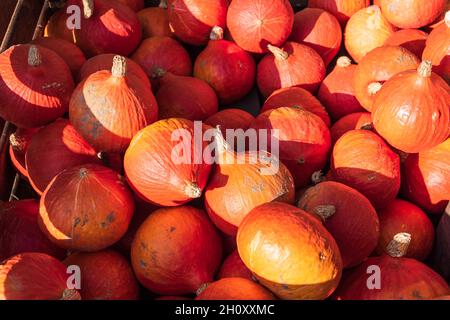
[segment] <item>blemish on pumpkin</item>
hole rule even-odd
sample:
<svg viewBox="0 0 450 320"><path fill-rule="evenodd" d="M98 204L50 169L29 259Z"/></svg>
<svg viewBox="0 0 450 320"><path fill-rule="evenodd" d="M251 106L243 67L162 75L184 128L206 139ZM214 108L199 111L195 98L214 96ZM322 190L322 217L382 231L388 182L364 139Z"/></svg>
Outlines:
<svg viewBox="0 0 450 320"><path fill-rule="evenodd" d="M412 293L413 297L417 298L418 299L423 299L423 298L420 292L416 290L415 289Z"/></svg>
<svg viewBox="0 0 450 320"><path fill-rule="evenodd" d="M107 215L107 216L105 221L101 222L101 227L103 228L107 228L115 219L115 212L113 211L111 212Z"/></svg>
<svg viewBox="0 0 450 320"><path fill-rule="evenodd" d="M321 253L320 251L319 256L320 261L324 261L326 259L326 255L322 252Z"/></svg>
<svg viewBox="0 0 450 320"><path fill-rule="evenodd" d="M305 159L304 158L300 158L298 159L297 160L297 164L304 164L305 163Z"/></svg>
<svg viewBox="0 0 450 320"><path fill-rule="evenodd" d="M78 216L77 218L75 218L73 225L74 228L78 226L80 224L81 220Z"/></svg>
<svg viewBox="0 0 450 320"><path fill-rule="evenodd" d="M156 251L152 251L150 254L151 258L151 261L154 267L155 266L156 268L157 264L157 253Z"/></svg>
<svg viewBox="0 0 450 320"><path fill-rule="evenodd" d="M141 260L139 262L141 268L146 269L148 265L147 264L145 261Z"/></svg>
<svg viewBox="0 0 450 320"><path fill-rule="evenodd" d="M145 250L147 250L148 247L146 243L142 241L140 243L141 247Z"/></svg>
<svg viewBox="0 0 450 320"><path fill-rule="evenodd" d="M368 181L372 181L376 179L376 173L371 173L373 174L370 174L367 178Z"/></svg>
<svg viewBox="0 0 450 320"><path fill-rule="evenodd" d="M171 226L169 230L170 233L174 232L176 229L176 227L172 226Z"/></svg>

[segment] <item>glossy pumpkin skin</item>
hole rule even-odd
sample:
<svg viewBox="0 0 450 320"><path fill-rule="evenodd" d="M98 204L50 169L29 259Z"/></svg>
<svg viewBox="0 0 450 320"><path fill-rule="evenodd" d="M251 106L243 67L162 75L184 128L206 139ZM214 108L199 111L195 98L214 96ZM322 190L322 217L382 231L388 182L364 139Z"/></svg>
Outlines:
<svg viewBox="0 0 450 320"><path fill-rule="evenodd" d="M17 45L11 47L0 55L0 94L2 98L0 104L0 117L1 117L19 127L33 128L44 125L62 116L68 109L70 96L74 88L74 84L69 67L58 54L44 47L34 46L35 50L29 45ZM40 59L35 58L37 52Z"/></svg>
<svg viewBox="0 0 450 320"><path fill-rule="evenodd" d="M124 235L127 230L134 212L134 203L133 196L120 175L108 168L99 165L90 164L65 170L54 178L41 197L38 222L41 229L51 241L63 248L91 252L103 249L115 243Z"/></svg>
<svg viewBox="0 0 450 320"><path fill-rule="evenodd" d="M133 11L137 12L143 9L145 5L144 0L116 0L119 2L130 7Z"/></svg>
<svg viewBox="0 0 450 320"><path fill-rule="evenodd" d="M47 23L44 30L44 37L53 37L65 40L72 43L76 43L75 36L73 30L69 29L66 24L67 20L67 13L66 15L67 6L65 6L61 9L52 14Z"/></svg>
<svg viewBox="0 0 450 320"><path fill-rule="evenodd" d="M201 151L196 148L194 124L191 120L171 118L172 119L161 120L141 130L133 139L125 154L124 164L125 172L129 185L142 199L161 206L178 206L200 196L207 182L212 162L207 161L202 157L202 153L210 143L202 140ZM196 129L201 136L206 127ZM183 134L190 134L190 139L183 138Z"/></svg>
<svg viewBox="0 0 450 320"><path fill-rule="evenodd" d="M361 9L368 7L370 4L370 0L354 0L350 1L346 0L308 0L308 7L313 8L320 8L325 10L333 14L339 20L340 24L344 27L352 15Z"/></svg>
<svg viewBox="0 0 450 320"><path fill-rule="evenodd" d="M397 31L390 36L386 41L384 45L393 46L400 46L406 49L414 54L418 57L422 57L422 54L425 48L425 45L428 35L426 32L416 29L403 29Z"/></svg>
<svg viewBox="0 0 450 320"><path fill-rule="evenodd" d="M167 10L167 6L165 7L160 5L159 7L154 7L146 8L136 13L142 27L143 39L144 39L156 36L163 37L172 37L173 35L172 31L169 25L169 19Z"/></svg>
<svg viewBox="0 0 450 320"><path fill-rule="evenodd" d="M261 284L268 288L277 296L282 299L298 299L302 300L317 299L325 299L334 291L341 277L342 267L342 262L338 247L334 239L318 219L306 212L293 206L277 202L260 205L250 212L239 227L237 238L239 254L246 265L253 273ZM274 254L274 248L283 248L283 255Z"/></svg>
<svg viewBox="0 0 450 320"><path fill-rule="evenodd" d="M29 180L33 188L38 194L42 194L52 179L63 170L79 165L91 163L100 163L96 152L80 135L67 119L58 119L57 121L41 129L33 135L31 142L25 154L25 162Z"/></svg>
<svg viewBox="0 0 450 320"><path fill-rule="evenodd" d="M276 90L267 98L264 104L261 109L261 113L271 109L282 107L292 107L301 108L314 114L321 118L328 127L330 126L330 118L327 111L318 99L314 96L308 91L302 88L298 87L289 87Z"/></svg>
<svg viewBox="0 0 450 320"><path fill-rule="evenodd" d="M11 161L16 169L22 176L27 177L28 175L26 168L25 159L25 155L28 148L31 142L31 140L34 134L39 131L39 128L18 128L15 132L10 135L9 140L9 153Z"/></svg>
<svg viewBox="0 0 450 320"><path fill-rule="evenodd" d="M328 175L328 179L343 183L359 191L370 200L373 206L377 209L381 209L396 197L400 187L400 159L378 135L368 130L352 130L343 135L335 144L333 150L331 160L331 167Z"/></svg>
<svg viewBox="0 0 450 320"><path fill-rule="evenodd" d="M153 292L163 295L178 295L190 293L194 293L204 284L212 281L215 272L220 264L222 256L222 246L220 237L204 211L188 206L183 206L175 208L162 208L153 212L144 222L137 232L132 245L131 256L132 265L135 273L141 284Z"/></svg>
<svg viewBox="0 0 450 320"><path fill-rule="evenodd" d="M354 60L359 63L364 56L375 48L383 46L386 41L397 29L383 16L379 7L374 5L367 8L361 9L351 17L347 24L345 31L345 47Z"/></svg>
<svg viewBox="0 0 450 320"><path fill-rule="evenodd" d="M355 93L358 100L365 109L372 112L374 109L373 104L379 92L372 92L370 86L373 83L377 82L384 85L384 83L398 73L411 69L415 69L419 66L420 60L414 54L400 46L384 46L373 50L362 59L356 68L353 80Z"/></svg>
<svg viewBox="0 0 450 320"><path fill-rule="evenodd" d="M196 298L196 300L275 300L275 297L266 289L260 285L248 279L236 277L229 278L225 278L212 283L207 286Z"/></svg>
<svg viewBox="0 0 450 320"><path fill-rule="evenodd" d="M249 280L253 280L252 272L246 267L239 255L238 251L234 250L224 261L217 275L217 279L229 278L233 278L235 277L240 278L244 278Z"/></svg>
<svg viewBox="0 0 450 320"><path fill-rule="evenodd" d="M289 0L262 1L244 0L233 0L229 7L227 17L227 26L233 39L240 47L249 52L258 53L263 53L267 52L267 45L281 46L288 38L292 30L294 19L294 14Z"/></svg>
<svg viewBox="0 0 450 320"><path fill-rule="evenodd" d="M259 62L257 70L257 81L258 87L264 97L268 97L276 90L289 87L296 86L303 88L312 93L316 92L320 84L325 77L325 65L320 55L311 48L307 46L293 42L286 42L282 49L289 56L285 59L277 56L271 53L268 54Z"/></svg>
<svg viewBox="0 0 450 320"><path fill-rule="evenodd" d="M11 257L0 264L0 300L82 300L79 294L76 290L67 288L67 281L68 275L66 272L66 267L57 259L43 253L24 253Z"/></svg>
<svg viewBox="0 0 450 320"><path fill-rule="evenodd" d="M298 207L306 211L319 217L326 216L325 209L334 209L330 213L335 212L329 217L324 219L324 225L334 238L340 250L344 268L349 268L358 265L371 254L377 245L380 229L377 213L371 204L369 200L356 190L338 182L330 181L325 181L310 188L302 195L298 203Z"/></svg>
<svg viewBox="0 0 450 320"><path fill-rule="evenodd" d="M443 212L449 200L450 180L450 174L448 169L450 165L450 139L447 139L445 142L429 150L416 154L410 154L402 164L402 194L405 198L419 206L427 212L432 213L439 214Z"/></svg>
<svg viewBox="0 0 450 320"><path fill-rule="evenodd" d="M385 253L386 247L396 234L403 232L411 234L411 241L406 252L405 257L413 258L421 261L425 260L433 248L434 236L434 228L430 220L421 209L409 202L399 199L395 199L387 205L384 209L379 212L380 224L380 236L376 252L380 255Z"/></svg>
<svg viewBox="0 0 450 320"><path fill-rule="evenodd" d="M374 126L378 133L392 146L404 152L415 153L427 150L445 141L450 134L450 110L449 106L450 96L450 87L441 77L434 73L424 75L423 69L427 68L430 72L431 66L424 66L428 64L424 61L418 70L413 69L399 73L385 83L374 101L374 111L372 115Z"/></svg>
<svg viewBox="0 0 450 320"><path fill-rule="evenodd" d="M331 147L330 131L319 117L309 112L302 109L289 107L283 107L264 112L257 117L256 121L252 124L251 128L257 130L266 129L268 135L264 137L268 143L269 152L272 150L272 139L277 139L279 143L279 158L287 167L293 176L297 188L307 186L311 181L311 177L313 173L324 168L328 160ZM278 129L279 138L275 138L273 129Z"/></svg>
<svg viewBox="0 0 450 320"><path fill-rule="evenodd" d="M358 113L353 113L345 116L340 119L334 123L330 130L332 144L334 145L339 138L343 135L349 131L359 129L364 129L369 130L373 129L371 114L367 112L360 112Z"/></svg>
<svg viewBox="0 0 450 320"><path fill-rule="evenodd" d="M82 300L137 300L139 297L139 287L130 264L122 255L112 250L98 251L100 252L86 253L79 252L71 254L63 262L67 267L74 265L79 267L81 272L81 289L79 290Z"/></svg>

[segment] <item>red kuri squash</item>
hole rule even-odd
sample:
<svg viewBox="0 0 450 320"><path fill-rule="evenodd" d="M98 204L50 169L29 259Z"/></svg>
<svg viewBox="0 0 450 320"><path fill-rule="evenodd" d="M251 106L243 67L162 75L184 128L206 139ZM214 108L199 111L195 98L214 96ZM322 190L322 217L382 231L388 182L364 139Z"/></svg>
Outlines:
<svg viewBox="0 0 450 320"><path fill-rule="evenodd" d="M9 140L9 153L11 161L17 170L22 176L27 177L28 175L26 168L25 157L26 152L31 142L31 140L34 134L39 131L39 128L18 128L15 132L10 135Z"/></svg>
<svg viewBox="0 0 450 320"><path fill-rule="evenodd" d="M233 277L229 278L225 278L209 284L199 293L195 300L275 300L275 297L266 289L260 285L248 279L237 277Z"/></svg>
<svg viewBox="0 0 450 320"><path fill-rule="evenodd" d="M234 130L242 129L245 132L249 128L251 124L255 119L251 114L241 109L233 108L225 109L218 112L209 117L205 121L205 123L210 126L215 128L215 127L219 126L224 135L226 140L229 141L227 135L227 129ZM235 147L237 144L235 142Z"/></svg>
<svg viewBox="0 0 450 320"><path fill-rule="evenodd" d="M67 13L66 15L67 5L61 9L53 14L49 19L45 27L44 32L44 37L54 37L58 38L74 43L76 42L75 37L73 30L67 26Z"/></svg>
<svg viewBox="0 0 450 320"><path fill-rule="evenodd" d="M145 1L143 0L116 0L116 1L128 6L129 7L134 11L137 12L141 10L145 7Z"/></svg>
<svg viewBox="0 0 450 320"><path fill-rule="evenodd" d="M253 277L251 272L245 265L239 255L238 251L235 250L225 259L218 273L217 278L218 279L238 277L239 278L243 278L253 280Z"/></svg>
<svg viewBox="0 0 450 320"><path fill-rule="evenodd" d="M333 124L330 130L331 136L332 145L334 145L339 138L343 135L349 131L359 129L373 130L373 126L371 116L371 114L367 112L361 112L359 113L353 113L343 117Z"/></svg>
<svg viewBox="0 0 450 320"><path fill-rule="evenodd" d="M414 54L418 57L422 57L422 54L425 48L425 44L428 36L428 34L423 31L416 29L402 29L394 33L388 38L384 44L386 46L400 46L406 49Z"/></svg>
<svg viewBox="0 0 450 320"><path fill-rule="evenodd" d="M167 0L161 0L158 7L154 7L146 8L138 12L137 15L142 27L143 39L157 36L160 37L172 37L173 35L171 28L169 25L169 19L167 9Z"/></svg>
<svg viewBox="0 0 450 320"><path fill-rule="evenodd" d="M361 9L368 7L370 4L370 0L310 0L308 2L308 7L313 8L320 8L325 10L333 14L339 20L340 24L344 27L351 16Z"/></svg>

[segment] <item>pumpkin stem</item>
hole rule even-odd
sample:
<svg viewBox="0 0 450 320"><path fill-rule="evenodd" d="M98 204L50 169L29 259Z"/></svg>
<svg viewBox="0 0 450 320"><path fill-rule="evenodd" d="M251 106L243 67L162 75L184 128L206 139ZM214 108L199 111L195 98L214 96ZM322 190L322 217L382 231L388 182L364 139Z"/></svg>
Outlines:
<svg viewBox="0 0 450 320"><path fill-rule="evenodd" d="M422 61L417 70L419 75L422 77L430 77L432 72L432 62L428 60L423 60L425 61Z"/></svg>
<svg viewBox="0 0 450 320"><path fill-rule="evenodd" d="M363 125L362 125L360 129L362 130L366 130L370 131L374 130L374 128L373 123L368 123Z"/></svg>
<svg viewBox="0 0 450 320"><path fill-rule="evenodd" d="M342 56L338 58L336 63L337 65L338 66L344 68L350 66L352 63L350 58L346 56Z"/></svg>
<svg viewBox="0 0 450 320"><path fill-rule="evenodd" d="M274 55L277 60L283 61L288 59L289 55L286 51L282 49L277 47L270 44L268 44L267 47L270 52Z"/></svg>
<svg viewBox="0 0 450 320"><path fill-rule="evenodd" d="M168 8L168 5L167 0L161 0L159 6L159 8L166 9Z"/></svg>
<svg viewBox="0 0 450 320"><path fill-rule="evenodd" d="M224 33L223 28L222 28L219 26L214 26L211 31L210 36L210 40L222 40L224 36Z"/></svg>
<svg viewBox="0 0 450 320"><path fill-rule="evenodd" d="M62 296L60 300L81 300L81 298L80 294L77 290L73 289L70 289L66 288L63 292Z"/></svg>
<svg viewBox="0 0 450 320"><path fill-rule="evenodd" d="M379 82L373 82L369 84L367 88L368 90L369 95L371 95L371 96L375 95L381 90L382 86L383 85Z"/></svg>
<svg viewBox="0 0 450 320"><path fill-rule="evenodd" d="M94 0L82 0L84 17L87 19L91 18L94 13Z"/></svg>
<svg viewBox="0 0 450 320"><path fill-rule="evenodd" d="M126 58L122 56L118 55L116 55L115 57L114 55L112 68L111 70L112 76L117 77L123 77L126 75L127 69Z"/></svg>
<svg viewBox="0 0 450 320"><path fill-rule="evenodd" d="M42 63L42 58L38 48L34 45L31 45L28 52L28 62L29 66L36 67L40 66Z"/></svg>
<svg viewBox="0 0 450 320"><path fill-rule="evenodd" d="M325 221L336 213L336 209L334 205L319 205L314 208L314 214L318 215L323 221Z"/></svg>
<svg viewBox="0 0 450 320"><path fill-rule="evenodd" d="M444 20L446 25L450 28L450 10L446 12Z"/></svg>
<svg viewBox="0 0 450 320"><path fill-rule="evenodd" d="M207 282L207 283L202 284L196 291L196 296L198 296L211 284Z"/></svg>
<svg viewBox="0 0 450 320"><path fill-rule="evenodd" d="M192 182L188 182L185 187L184 192L189 198L193 199L201 197L202 191L201 189L196 183Z"/></svg>
<svg viewBox="0 0 450 320"><path fill-rule="evenodd" d="M167 72L167 71L161 68L157 67L156 66L153 70L153 72L151 76L154 79L160 78L164 76Z"/></svg>
<svg viewBox="0 0 450 320"><path fill-rule="evenodd" d="M409 246L411 241L411 235L408 233L397 233L389 243L387 246L386 250L388 254L392 257L402 257L406 255Z"/></svg>
<svg viewBox="0 0 450 320"><path fill-rule="evenodd" d="M322 171L320 170L315 172L314 172L311 177L311 180L314 185L315 185L326 180L326 179Z"/></svg>
<svg viewBox="0 0 450 320"><path fill-rule="evenodd" d="M21 139L19 135L18 137L14 131L9 137L9 143L14 151L22 152L25 151L26 141L26 140L22 138Z"/></svg>
<svg viewBox="0 0 450 320"><path fill-rule="evenodd" d="M377 5L372 5L366 8L366 12L369 14L380 14L381 12L381 8Z"/></svg>
<svg viewBox="0 0 450 320"><path fill-rule="evenodd" d="M85 178L88 174L88 169L87 169L83 167L84 168L80 168L79 173L80 178Z"/></svg>

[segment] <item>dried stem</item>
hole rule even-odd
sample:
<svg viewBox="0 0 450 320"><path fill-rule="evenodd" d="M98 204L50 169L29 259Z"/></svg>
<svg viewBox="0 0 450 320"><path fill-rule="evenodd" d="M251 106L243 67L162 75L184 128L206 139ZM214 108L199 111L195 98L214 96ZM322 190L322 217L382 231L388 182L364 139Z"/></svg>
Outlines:
<svg viewBox="0 0 450 320"><path fill-rule="evenodd" d="M430 77L432 73L432 62L428 60L423 60L425 61L422 61L417 70L419 75L422 77Z"/></svg>
<svg viewBox="0 0 450 320"><path fill-rule="evenodd" d="M222 28L219 26L214 26L211 31L210 36L210 40L222 40L224 36L224 33L223 28Z"/></svg>
<svg viewBox="0 0 450 320"><path fill-rule="evenodd" d="M338 58L336 63L337 65L338 66L344 68L349 66L353 63L352 62L350 58L346 56L342 56Z"/></svg>
<svg viewBox="0 0 450 320"><path fill-rule="evenodd" d="M168 8L168 5L167 0L161 0L159 6L159 8L166 9Z"/></svg>
<svg viewBox="0 0 450 320"><path fill-rule="evenodd" d="M333 205L319 205L314 208L314 213L320 217L323 221L325 221L329 218L334 215L336 211L336 207Z"/></svg>
<svg viewBox="0 0 450 320"><path fill-rule="evenodd" d="M411 241L411 235L408 233L397 233L389 243L386 249L387 253L392 257L402 257L406 255L409 246Z"/></svg>
<svg viewBox="0 0 450 320"><path fill-rule="evenodd" d="M185 187L184 192L189 198L193 199L201 197L202 193L202 191L201 189L196 183L192 182L188 182Z"/></svg>
<svg viewBox="0 0 450 320"><path fill-rule="evenodd" d="M374 95L375 95L380 91L382 87L382 83L378 82L373 82L369 84L367 88L368 90L369 95L373 96Z"/></svg>
<svg viewBox="0 0 450 320"><path fill-rule="evenodd" d="M127 69L126 58L122 56L118 55L116 55L115 57L114 55L112 68L111 70L112 76L117 77L123 77L126 75Z"/></svg>
<svg viewBox="0 0 450 320"><path fill-rule="evenodd" d="M287 52L282 49L277 47L270 44L267 47L270 52L274 55L277 60L283 61L288 59L289 55Z"/></svg>
<svg viewBox="0 0 450 320"><path fill-rule="evenodd" d="M42 63L42 58L38 48L34 45L31 45L28 52L28 65L33 67L37 67L41 65Z"/></svg>

